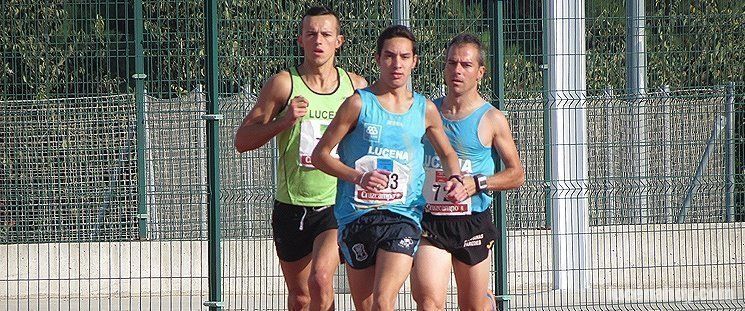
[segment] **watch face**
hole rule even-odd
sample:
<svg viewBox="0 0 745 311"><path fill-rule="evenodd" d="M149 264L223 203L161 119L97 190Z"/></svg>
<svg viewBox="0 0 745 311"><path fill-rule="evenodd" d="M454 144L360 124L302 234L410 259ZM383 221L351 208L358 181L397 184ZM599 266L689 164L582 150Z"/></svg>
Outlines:
<svg viewBox="0 0 745 311"><path fill-rule="evenodd" d="M480 176L479 179L479 188L482 189L486 189L487 185L486 178L485 176Z"/></svg>
<svg viewBox="0 0 745 311"><path fill-rule="evenodd" d="M479 174L479 175L476 176L477 184L477 190L481 191L486 190L487 186L487 177Z"/></svg>

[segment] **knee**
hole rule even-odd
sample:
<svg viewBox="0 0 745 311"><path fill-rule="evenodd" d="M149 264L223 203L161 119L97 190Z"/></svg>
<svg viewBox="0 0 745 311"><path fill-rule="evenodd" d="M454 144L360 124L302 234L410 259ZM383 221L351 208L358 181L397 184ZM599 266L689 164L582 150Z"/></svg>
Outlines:
<svg viewBox="0 0 745 311"><path fill-rule="evenodd" d="M491 310L490 305L486 299L479 299L475 301L473 300L463 300L459 299L459 309L462 311L474 311Z"/></svg>
<svg viewBox="0 0 745 311"><path fill-rule="evenodd" d="M319 272L311 273L309 280L309 285L312 291L316 291L320 292L327 291L333 291L333 273L329 273Z"/></svg>
<svg viewBox="0 0 745 311"><path fill-rule="evenodd" d="M311 300L310 296L306 293L292 293L292 291L289 295L289 310L308 310Z"/></svg>
<svg viewBox="0 0 745 311"><path fill-rule="evenodd" d="M417 310L429 311L432 310L444 310L445 306L444 300L438 299L430 295L418 294L419 295L414 295L414 299L417 305Z"/></svg>
<svg viewBox="0 0 745 311"><path fill-rule="evenodd" d="M394 310L395 303L395 299L386 298L382 297L374 297L373 302L372 310Z"/></svg>

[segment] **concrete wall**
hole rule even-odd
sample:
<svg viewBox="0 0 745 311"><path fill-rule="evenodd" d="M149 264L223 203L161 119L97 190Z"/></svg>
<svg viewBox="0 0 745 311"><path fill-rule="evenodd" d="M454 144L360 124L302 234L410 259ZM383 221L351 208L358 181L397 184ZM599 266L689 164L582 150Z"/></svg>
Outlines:
<svg viewBox="0 0 745 311"><path fill-rule="evenodd" d="M208 289L207 243L197 241L166 242L147 242L79 243L0 245L0 300L52 297L71 298L94 297L206 296ZM589 235L590 257L590 290L583 292L622 297L661 295L672 299L679 295L692 295L685 290L695 290L703 296L707 289L723 291L722 299L745 299L742 289L745 285L745 223L730 224L640 225L592 227ZM223 243L223 295L247 298L255 295L283 303L285 290L272 242L268 240L252 241L227 241ZM529 297L552 290L550 231L526 230L509 232L510 266L510 288L515 297ZM345 292L344 277L336 279L338 291ZM558 294L572 296L571 292Z"/></svg>

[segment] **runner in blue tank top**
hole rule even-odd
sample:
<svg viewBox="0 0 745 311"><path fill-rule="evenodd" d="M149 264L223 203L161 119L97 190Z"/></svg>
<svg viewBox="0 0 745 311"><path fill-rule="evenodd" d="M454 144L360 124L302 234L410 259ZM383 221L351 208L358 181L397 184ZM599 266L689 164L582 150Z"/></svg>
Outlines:
<svg viewBox="0 0 745 311"><path fill-rule="evenodd" d="M313 152L312 161L317 168L339 178L335 213L339 226L339 245L348 266L347 272L352 296L357 310L393 310L398 293L410 271L421 233L420 223L424 202L421 192L424 179L422 138L426 135L442 160L444 172L448 177L442 189L449 201L457 202L467 197L456 155L442 129L442 122L434 104L421 96L408 90L407 81L417 62L414 35L405 26L391 26L382 32L377 41L375 59L380 69L380 77L370 88L358 91L343 103ZM332 158L330 151L338 144L339 159Z"/></svg>
<svg viewBox="0 0 745 311"><path fill-rule="evenodd" d="M486 260L497 234L489 209L492 200L490 192L518 188L524 181L524 174L507 120L503 114L488 103L478 94L478 83L485 73L482 45L476 37L469 35L458 35L448 44L445 72L445 80L449 90L446 97L434 101L442 117L446 134L458 155L462 171L466 174L465 182L470 198L456 203L443 200L441 188L444 180L440 160L425 141L425 169L427 177L423 189L427 204L422 221L423 232L421 246L416 255L412 272L412 292L420 310L444 309L451 266L454 270L458 291L458 305L461 310L482 310L496 307L488 289L490 261ZM502 172L495 172L495 163L498 154L506 165Z"/></svg>

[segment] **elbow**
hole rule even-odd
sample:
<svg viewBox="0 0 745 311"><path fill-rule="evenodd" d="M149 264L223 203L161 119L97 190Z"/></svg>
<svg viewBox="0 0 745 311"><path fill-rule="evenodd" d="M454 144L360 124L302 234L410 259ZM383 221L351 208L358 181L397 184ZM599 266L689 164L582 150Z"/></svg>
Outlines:
<svg viewBox="0 0 745 311"><path fill-rule="evenodd" d="M248 146L245 144L238 141L240 140L236 139L234 141L234 146L237 152L239 153L243 153L249 150Z"/></svg>
<svg viewBox="0 0 745 311"><path fill-rule="evenodd" d="M234 140L234 144L233 144L235 148L238 153L243 153L257 148L260 146L254 146L248 142L245 141L236 137Z"/></svg>
<svg viewBox="0 0 745 311"><path fill-rule="evenodd" d="M318 151L318 147L312 152L311 157L311 162L313 166L320 170L325 172L324 167L325 169L323 155Z"/></svg>
<svg viewBox="0 0 745 311"><path fill-rule="evenodd" d="M516 172L515 175L514 181L515 183L513 188L516 189L522 186L525 182L525 172L523 168L522 167L518 167Z"/></svg>

